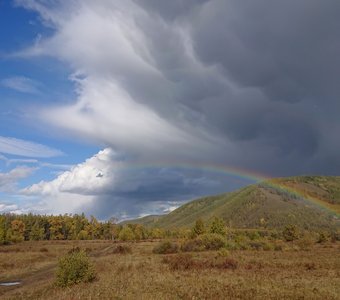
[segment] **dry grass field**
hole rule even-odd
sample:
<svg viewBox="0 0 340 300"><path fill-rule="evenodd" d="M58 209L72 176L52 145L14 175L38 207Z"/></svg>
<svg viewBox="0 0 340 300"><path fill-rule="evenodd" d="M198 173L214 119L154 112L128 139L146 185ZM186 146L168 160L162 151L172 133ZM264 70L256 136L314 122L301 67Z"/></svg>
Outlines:
<svg viewBox="0 0 340 300"><path fill-rule="evenodd" d="M340 299L340 243L315 244L310 251L297 250L293 247L280 251L271 250L267 251L259 250L212 251L172 254L154 254L152 250L158 242L124 243L132 248L132 253L120 254L113 250L119 245L109 241L42 241L38 242L24 242L14 245L0 246L0 282L21 280L21 285L6 287L0 285L0 299L7 299L323 299ZM55 282L55 272L58 258L74 247L86 249L96 269L97 277L92 283L83 283L66 288L56 287Z"/></svg>

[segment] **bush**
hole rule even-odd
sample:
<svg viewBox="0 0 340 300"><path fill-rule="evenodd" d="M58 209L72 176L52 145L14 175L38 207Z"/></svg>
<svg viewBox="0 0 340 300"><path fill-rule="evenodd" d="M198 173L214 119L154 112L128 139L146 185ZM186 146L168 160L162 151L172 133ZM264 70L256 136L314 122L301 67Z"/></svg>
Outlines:
<svg viewBox="0 0 340 300"><path fill-rule="evenodd" d="M178 245L170 241L164 241L159 244L153 249L153 253L160 254L166 254L177 253L179 248Z"/></svg>
<svg viewBox="0 0 340 300"><path fill-rule="evenodd" d="M294 225L287 225L284 229L282 233L285 240L289 242L290 241L297 240L299 237L298 228Z"/></svg>
<svg viewBox="0 0 340 300"><path fill-rule="evenodd" d="M225 239L219 234L213 233L209 233L211 234L204 234L197 238L199 240L201 240L206 250L218 250L224 247L225 245Z"/></svg>
<svg viewBox="0 0 340 300"><path fill-rule="evenodd" d="M210 228L210 233L212 233L219 234L224 236L226 233L225 225L224 220L217 217L215 217L212 222Z"/></svg>
<svg viewBox="0 0 340 300"><path fill-rule="evenodd" d="M185 252L195 252L204 251L205 249L205 247L202 240L200 239L189 239L191 240L186 240L182 243L181 248L182 251Z"/></svg>
<svg viewBox="0 0 340 300"><path fill-rule="evenodd" d="M319 243L323 243L327 241L328 241L328 237L326 233L324 232L320 232L318 236L318 238L317 242Z"/></svg>
<svg viewBox="0 0 340 300"><path fill-rule="evenodd" d="M82 282L89 282L95 279L95 273L93 265L91 264L87 255L83 250L74 249L64 256L59 259L56 276L56 284L59 286L64 287L68 286Z"/></svg>
<svg viewBox="0 0 340 300"><path fill-rule="evenodd" d="M190 252L195 251L195 252L207 250L218 250L224 247L225 245L225 240L222 236L218 234L214 234L210 233L211 234L203 234L198 237L194 239L184 241L184 242L181 246L181 250L185 252Z"/></svg>
<svg viewBox="0 0 340 300"><path fill-rule="evenodd" d="M204 223L202 219L197 219L199 220L196 220L195 224L192 230L192 233L193 237L199 236L200 235L204 233L205 233L205 227Z"/></svg>

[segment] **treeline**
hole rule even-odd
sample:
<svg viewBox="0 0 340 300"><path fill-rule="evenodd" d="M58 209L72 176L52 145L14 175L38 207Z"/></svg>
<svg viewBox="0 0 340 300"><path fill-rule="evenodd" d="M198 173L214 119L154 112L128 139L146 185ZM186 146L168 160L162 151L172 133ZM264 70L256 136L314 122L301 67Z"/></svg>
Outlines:
<svg viewBox="0 0 340 300"><path fill-rule="evenodd" d="M35 241L40 240L94 240L98 239L107 240L136 240L153 239L169 237L184 237L188 234L188 230L182 229L172 231L154 228L150 229L146 228L142 225L138 224L128 224L123 226L119 224L113 219L103 222L98 221L94 216L88 218L83 214L66 215L53 216L29 214L18 215L12 214L2 214L0 217L0 244L4 244L14 242L27 241L31 240Z"/></svg>
<svg viewBox="0 0 340 300"><path fill-rule="evenodd" d="M87 218L84 214L64 215L54 216L27 214L20 215L10 214L2 214L0 217L0 244L6 244L24 241L53 240L109 240L134 241L151 239L176 238L192 239L203 234L218 234L226 237L233 238L243 236L252 240L263 237L274 239L282 239L287 241L299 239L302 236L306 236L306 231L302 231L294 225L287 225L283 230L251 229L247 230L227 227L225 223L222 219L215 217L206 224L200 219L196 220L194 226L190 229L181 228L168 230L157 228L147 228L140 224L128 224L122 225L117 223L114 218L104 222L99 221L94 217ZM327 239L340 240L340 234L339 230L327 232L315 232L319 240ZM308 232L309 236L313 232Z"/></svg>

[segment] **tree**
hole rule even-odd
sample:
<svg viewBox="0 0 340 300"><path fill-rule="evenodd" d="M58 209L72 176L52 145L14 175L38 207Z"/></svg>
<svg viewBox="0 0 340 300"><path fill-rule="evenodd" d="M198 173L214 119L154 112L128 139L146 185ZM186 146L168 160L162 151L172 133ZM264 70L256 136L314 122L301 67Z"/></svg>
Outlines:
<svg viewBox="0 0 340 300"><path fill-rule="evenodd" d="M140 240L145 239L147 235L146 232L146 231L143 225L139 224L137 224L134 229L134 233L136 240Z"/></svg>
<svg viewBox="0 0 340 300"><path fill-rule="evenodd" d="M120 231L119 236L119 240L123 241L127 241L134 240L135 238L135 236L131 228L127 226L124 226L122 230Z"/></svg>
<svg viewBox="0 0 340 300"><path fill-rule="evenodd" d="M108 228L111 241L112 240L114 240L118 235L117 225L118 219L114 217L111 217L108 222Z"/></svg>
<svg viewBox="0 0 340 300"><path fill-rule="evenodd" d="M0 244L5 244L7 241L7 237L6 237L7 235L6 220L5 216L0 216Z"/></svg>
<svg viewBox="0 0 340 300"><path fill-rule="evenodd" d="M25 225L23 222L23 221L15 219L11 223L11 227L9 232L10 240L14 242L19 242L24 240Z"/></svg>
<svg viewBox="0 0 340 300"><path fill-rule="evenodd" d="M43 240L44 238L44 228L41 226L40 225L38 221L36 221L33 225L30 232L29 239L32 240Z"/></svg>
<svg viewBox="0 0 340 300"><path fill-rule="evenodd" d="M54 240L60 240L64 239L63 228L63 223L62 216L57 216L55 217L50 217L49 219L50 229L49 227L50 234L50 238Z"/></svg>
<svg viewBox="0 0 340 300"><path fill-rule="evenodd" d="M197 219L194 226L192 230L192 233L194 237L201 235L201 234L205 233L205 227L204 223L202 219Z"/></svg>
<svg viewBox="0 0 340 300"><path fill-rule="evenodd" d="M217 217L215 217L212 222L210 228L210 233L214 233L222 235L226 235L225 224L223 220Z"/></svg>

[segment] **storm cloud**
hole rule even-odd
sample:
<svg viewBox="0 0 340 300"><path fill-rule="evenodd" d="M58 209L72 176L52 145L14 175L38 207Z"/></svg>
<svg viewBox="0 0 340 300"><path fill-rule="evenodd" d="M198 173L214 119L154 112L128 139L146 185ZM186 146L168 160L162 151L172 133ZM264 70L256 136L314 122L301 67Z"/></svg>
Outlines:
<svg viewBox="0 0 340 300"><path fill-rule="evenodd" d="M126 159L124 165L128 167L131 161L155 164L166 161L178 164L185 162L231 166L260 172L273 176L308 174L337 174L340 166L340 140L338 136L340 129L340 61L337 56L340 51L340 3L336 0L319 1L313 0L261 1L214 0L206 1L182 0L170 1L138 0L132 1L53 1L53 5L48 5L49 1L19 0L18 4L38 12L43 20L55 30L52 36L42 38L31 47L18 52L17 57L50 56L69 63L78 95L72 104L45 108L38 112L42 121L63 130L70 135L75 135L109 147ZM138 179L139 185L132 190L123 192L112 187L116 179L137 176L132 172L124 177L122 172L116 173L104 195L95 195L98 210L109 206L122 207L121 211L137 214L143 211L143 203L168 203L206 193L221 192L221 184L216 189L206 188L194 194L195 184L182 185L188 174L179 174L163 176L155 175L153 170ZM87 190L80 187L77 191L80 195ZM153 178L149 186L147 178ZM194 179L200 176L191 174Z"/></svg>

